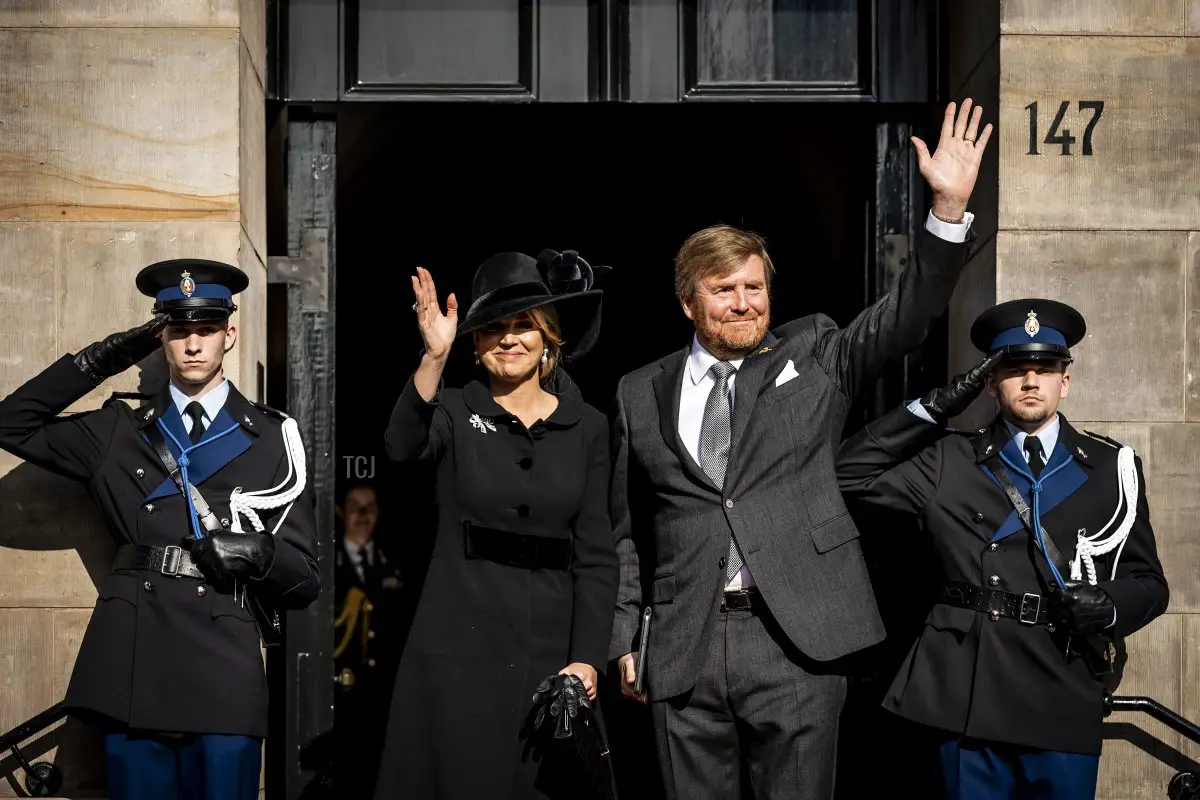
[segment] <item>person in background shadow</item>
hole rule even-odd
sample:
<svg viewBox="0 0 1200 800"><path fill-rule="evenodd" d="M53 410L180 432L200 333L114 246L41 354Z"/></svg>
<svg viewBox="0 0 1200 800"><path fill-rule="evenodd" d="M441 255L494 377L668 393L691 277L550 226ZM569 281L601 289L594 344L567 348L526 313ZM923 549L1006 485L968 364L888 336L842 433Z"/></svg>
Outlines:
<svg viewBox="0 0 1200 800"><path fill-rule="evenodd" d="M137 289L154 299L153 320L66 354L0 402L0 448L86 486L120 545L111 571L105 578L79 650L65 700L67 707L105 732L108 795L115 800L252 800L259 795L262 741L268 731L268 688L260 645L277 635L276 622L283 609L304 609L317 598L319 587L313 495L303 479L304 450L295 424L285 414L245 398L223 374L223 359L237 342L233 296L246 288L249 279L235 266L201 259L178 259L147 266L136 278ZM66 408L161 348L171 379L146 405L136 409L113 398L96 410L60 417Z"/></svg>
<svg viewBox="0 0 1200 800"><path fill-rule="evenodd" d="M400 564L388 556L377 534L381 513L377 491L371 482L360 482L349 485L337 510L341 529L335 556L335 670L338 688L335 706L335 722L338 732L336 789L349 797L370 797L378 770L395 671L403 644L402 615L402 591L404 584Z"/></svg>
<svg viewBox="0 0 1200 800"><path fill-rule="evenodd" d="M493 255L478 268L472 285L473 301L460 325L456 296L449 294L443 314L431 274L423 268L412 279L415 313L425 352L396 404L385 435L386 454L395 462L420 462L435 470L440 521L419 604L397 676L376 797L380 800L513 800L585 797L584 776L564 741L544 740L531 752L530 717L538 687L549 676L573 676L593 701L612 625L618 569L607 505L610 465L607 417L582 401L576 388L557 389L564 357L581 357L598 338L602 292L593 288L594 269L574 252L545 251L539 261L518 252ZM443 387L441 379L455 339L469 335L481 377L459 389Z"/></svg>
<svg viewBox="0 0 1200 800"><path fill-rule="evenodd" d="M1071 347L1084 338L1085 321L1072 307L1051 300L1032 298L1003 303L983 313L972 326L971 341L988 356L970 372L869 424L842 444L837 456L837 479L848 501L915 517L935 548L945 576L936 601L882 705L891 712L932 730L937 739L946 795L953 800L1090 800L1095 796L1106 692L1116 685L1115 644L1166 612L1169 596L1152 529L1141 461L1131 449L1105 436L1075 429L1057 409L1071 387ZM1000 403L992 424L974 431L948 433L945 423L963 410L985 388Z"/></svg>

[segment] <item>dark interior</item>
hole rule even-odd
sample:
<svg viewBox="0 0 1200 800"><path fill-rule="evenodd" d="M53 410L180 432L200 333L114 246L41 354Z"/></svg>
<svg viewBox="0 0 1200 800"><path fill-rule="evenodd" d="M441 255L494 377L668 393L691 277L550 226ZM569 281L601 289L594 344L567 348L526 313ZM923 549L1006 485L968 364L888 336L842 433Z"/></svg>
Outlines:
<svg viewBox="0 0 1200 800"><path fill-rule="evenodd" d="M428 476L399 473L383 457L382 436L392 405L418 362L421 343L412 312L409 277L418 264L432 270L442 302L454 290L465 314L474 270L490 254L505 250L577 249L591 263L609 265L600 344L571 374L590 403L607 411L620 375L688 344L692 329L673 295L674 252L691 232L720 221L742 226L764 235L778 272L772 288L772 313L776 324L818 310L845 324L872 299L874 270L875 116L879 110L857 105L760 104L650 105L489 105L433 103L422 105L344 104L338 114L336 443L339 489L347 478L371 476L382 488L381 541L403 555L415 597L432 521ZM849 738L841 760L843 796L876 783L872 769L903 760L910 753L877 702L909 640L898 623L898 643L887 652L867 655L869 680L858 685L847 708ZM653 746L644 710L618 700L611 685L603 704L611 726L621 731L612 744L627 797L655 797L639 776L653 776ZM887 603L887 576L895 567L915 581L911 565L893 561L897 548L918 559L911 543L892 538L880 554L881 604ZM469 358L460 358L450 386L475 374ZM924 611L906 608L904 620L920 619Z"/></svg>

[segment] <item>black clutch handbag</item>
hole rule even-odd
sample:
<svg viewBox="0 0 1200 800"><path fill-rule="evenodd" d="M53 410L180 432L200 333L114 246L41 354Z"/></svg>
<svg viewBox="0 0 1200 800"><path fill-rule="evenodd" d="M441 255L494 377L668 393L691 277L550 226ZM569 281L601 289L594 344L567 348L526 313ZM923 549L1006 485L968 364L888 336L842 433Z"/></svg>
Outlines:
<svg viewBox="0 0 1200 800"><path fill-rule="evenodd" d="M570 674L547 677L538 687L533 698L535 714L533 724L535 731L544 735L549 732L553 739L560 741L569 740L570 748L574 755L586 796L594 800L616 800L610 752L584 686L578 677Z"/></svg>

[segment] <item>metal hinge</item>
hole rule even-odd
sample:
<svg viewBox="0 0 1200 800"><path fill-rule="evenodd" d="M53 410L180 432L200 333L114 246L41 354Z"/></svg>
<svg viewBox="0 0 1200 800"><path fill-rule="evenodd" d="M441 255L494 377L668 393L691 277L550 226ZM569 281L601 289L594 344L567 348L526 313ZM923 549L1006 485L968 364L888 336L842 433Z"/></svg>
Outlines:
<svg viewBox="0 0 1200 800"><path fill-rule="evenodd" d="M330 229L324 228L305 228L300 231L300 255L296 257L267 257L268 282L296 285L301 288L301 307L307 311L328 311L328 278Z"/></svg>

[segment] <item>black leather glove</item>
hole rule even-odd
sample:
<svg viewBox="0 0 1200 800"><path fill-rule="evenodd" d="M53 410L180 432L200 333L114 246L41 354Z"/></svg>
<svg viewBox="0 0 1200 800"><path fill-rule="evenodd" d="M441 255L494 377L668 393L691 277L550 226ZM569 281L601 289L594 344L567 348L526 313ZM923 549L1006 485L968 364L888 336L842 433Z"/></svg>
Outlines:
<svg viewBox="0 0 1200 800"><path fill-rule="evenodd" d="M236 533L225 529L214 533L208 533L203 540L188 536L183 541L183 547L188 550L197 566L213 583L227 583L238 580L258 579L263 577L273 562L275 551L274 536L266 533Z"/></svg>
<svg viewBox="0 0 1200 800"><path fill-rule="evenodd" d="M937 423L944 424L951 418L965 411L984 388L987 376L1005 355L1006 349L1002 348L989 354L978 364L967 372L953 377L948 385L934 389L919 400L921 404Z"/></svg>
<svg viewBox="0 0 1200 800"><path fill-rule="evenodd" d="M112 334L100 341L90 344L75 355L74 361L78 368L97 385L101 384L104 380L120 373L147 357L162 345L158 335L167 324L168 316L160 313L150 321L129 330Z"/></svg>
<svg viewBox="0 0 1200 800"><path fill-rule="evenodd" d="M548 717L554 726L553 737L557 739L569 738L573 731L572 727L574 718L578 715L580 707L589 708L590 704L585 687L577 676L570 674L562 674L549 677L542 681L536 689L533 699L534 704L538 709L534 722L534 729L540 729Z"/></svg>
<svg viewBox="0 0 1200 800"><path fill-rule="evenodd" d="M1055 593L1057 598L1052 609L1051 616L1056 622L1072 632L1083 635L1100 632L1109 627L1115 619L1115 605L1111 597L1101 588L1085 582L1075 581L1068 581L1060 592Z"/></svg>

